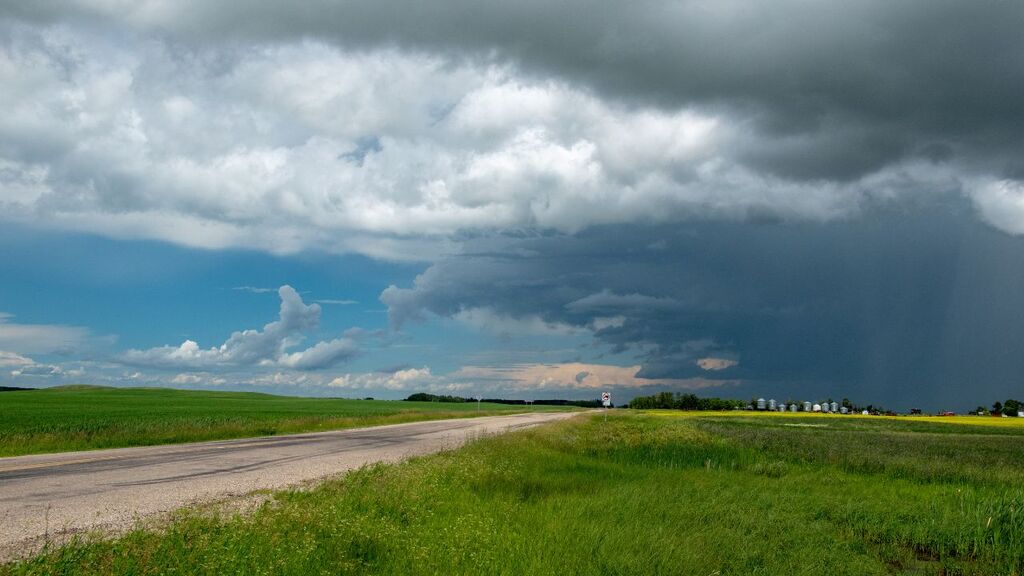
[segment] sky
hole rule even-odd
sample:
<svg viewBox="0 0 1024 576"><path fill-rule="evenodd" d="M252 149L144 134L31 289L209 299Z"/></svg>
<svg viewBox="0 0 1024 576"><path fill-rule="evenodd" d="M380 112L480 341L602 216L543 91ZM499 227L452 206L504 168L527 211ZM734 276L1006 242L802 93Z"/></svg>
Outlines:
<svg viewBox="0 0 1024 576"><path fill-rule="evenodd" d="M839 399L892 407L961 410L1024 394L1024 12L1019 0L818 1L656 0L622 3L465 0L290 3L180 0L0 1L0 386L39 387L73 383L238 390L317 396L400 398L416 392L515 398L592 398L611 390L615 402L664 390L734 398Z"/></svg>

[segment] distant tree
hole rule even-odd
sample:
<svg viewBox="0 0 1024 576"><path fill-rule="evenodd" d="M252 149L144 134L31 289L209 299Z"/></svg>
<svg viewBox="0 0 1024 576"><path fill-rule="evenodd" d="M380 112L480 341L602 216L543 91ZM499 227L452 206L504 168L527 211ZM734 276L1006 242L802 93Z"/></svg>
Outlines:
<svg viewBox="0 0 1024 576"><path fill-rule="evenodd" d="M1018 413L1024 408L1024 403L1015 399L1007 399L1003 404L1003 413L1007 415L1012 417L1016 417Z"/></svg>
<svg viewBox="0 0 1024 576"><path fill-rule="evenodd" d="M432 402L455 403L462 403L467 401L467 399L461 397L445 395L437 395L426 393L413 393L404 400L409 401Z"/></svg>
<svg viewBox="0 0 1024 576"><path fill-rule="evenodd" d="M677 408L684 410L695 410L700 409L701 405L700 399L695 394L690 393L688 394L681 394L677 396L675 404Z"/></svg>
<svg viewBox="0 0 1024 576"><path fill-rule="evenodd" d="M651 408L664 409L671 409L676 407L673 393L669 392L660 392L653 397Z"/></svg>
<svg viewBox="0 0 1024 576"><path fill-rule="evenodd" d="M992 405L992 414L994 415L998 415L1002 414L1003 408L1003 406L1001 402L997 401Z"/></svg>
<svg viewBox="0 0 1024 576"><path fill-rule="evenodd" d="M986 415L989 413L987 409L986 408L982 406L978 406L974 411L973 413L979 415Z"/></svg>

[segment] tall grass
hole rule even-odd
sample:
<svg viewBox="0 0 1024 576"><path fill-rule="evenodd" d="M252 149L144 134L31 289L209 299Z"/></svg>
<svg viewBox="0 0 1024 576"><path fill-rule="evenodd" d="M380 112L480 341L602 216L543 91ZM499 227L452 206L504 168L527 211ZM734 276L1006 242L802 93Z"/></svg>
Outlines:
<svg viewBox="0 0 1024 576"><path fill-rule="evenodd" d="M934 456L917 451L910 441L899 444L904 459L913 462L902 475L891 475L886 467L846 466L841 458L813 457L822 429L780 428L767 444L754 441L742 428L694 419L671 419L631 414L599 418L587 417L478 441L461 449L399 464L367 467L310 491L282 492L251 516L226 516L190 511L162 531L135 531L115 541L81 541L18 565L0 568L0 574L817 574L1021 574L1024 569L1024 497L1019 484L1010 476L981 477L982 470L938 474L926 464ZM986 435L942 436L954 446L999 458L1022 455ZM852 438L835 443L839 451L855 446ZM919 435L923 442L933 438L929 433L892 432ZM958 466L954 459L943 461L943 469Z"/></svg>

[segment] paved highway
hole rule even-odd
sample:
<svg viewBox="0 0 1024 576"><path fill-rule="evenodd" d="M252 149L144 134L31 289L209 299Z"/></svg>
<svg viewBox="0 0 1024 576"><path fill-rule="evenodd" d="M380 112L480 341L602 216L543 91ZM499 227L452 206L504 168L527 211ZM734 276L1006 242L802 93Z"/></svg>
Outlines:
<svg viewBox="0 0 1024 576"><path fill-rule="evenodd" d="M282 488L333 475L374 462L391 462L458 446L472 438L571 417L573 413L558 412L432 421L328 432L160 446L0 458L0 561L36 551L45 540L63 541L69 535L95 529L116 532L130 527L139 519L159 515L187 505L239 497L256 490Z"/></svg>

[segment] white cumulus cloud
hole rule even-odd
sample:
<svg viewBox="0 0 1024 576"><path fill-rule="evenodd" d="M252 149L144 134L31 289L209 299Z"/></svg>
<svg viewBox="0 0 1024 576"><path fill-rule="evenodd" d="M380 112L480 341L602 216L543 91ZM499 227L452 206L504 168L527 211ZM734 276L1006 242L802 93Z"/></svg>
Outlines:
<svg viewBox="0 0 1024 576"><path fill-rule="evenodd" d="M398 370L390 373L374 373L346 374L338 376L327 383L327 387L350 389L371 389L390 390L394 391L452 389L443 385L443 379L433 374L430 368L425 366L421 368L410 368Z"/></svg>
<svg viewBox="0 0 1024 576"><path fill-rule="evenodd" d="M120 355L120 361L126 364L161 368L204 369L217 367L274 366L303 370L314 370L328 367L353 357L358 353L358 347L352 339L346 336L334 340L319 342L308 348L293 352L287 351L302 342L304 333L318 327L321 309L317 304L306 305L299 294L290 286L284 285L278 291L281 301L279 319L265 325L262 330L252 329L234 332L222 345L203 349L195 341L187 340L177 346L165 346L141 350L130 350Z"/></svg>

